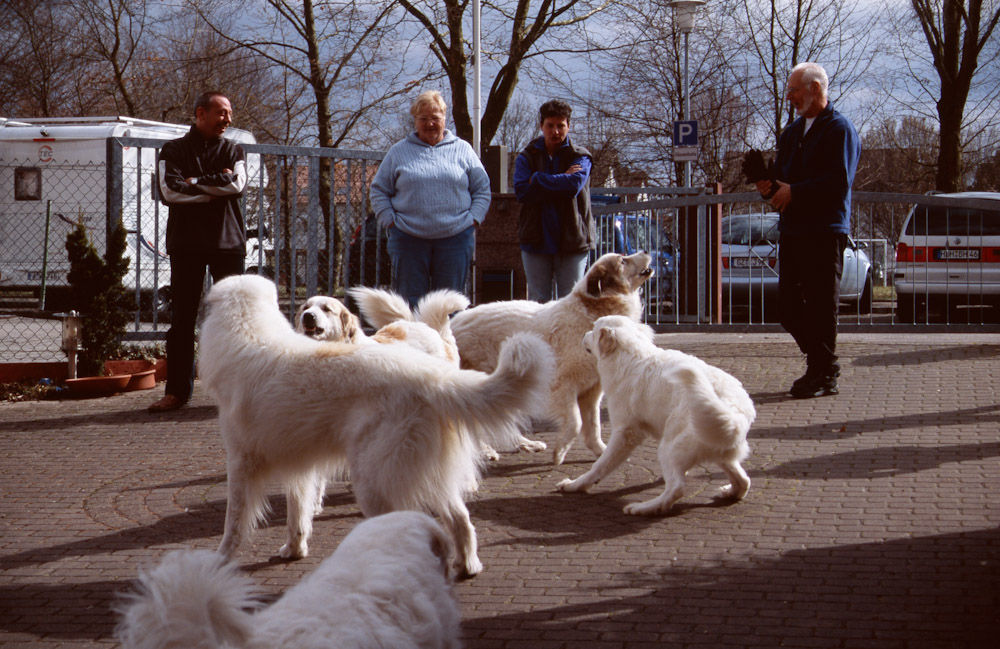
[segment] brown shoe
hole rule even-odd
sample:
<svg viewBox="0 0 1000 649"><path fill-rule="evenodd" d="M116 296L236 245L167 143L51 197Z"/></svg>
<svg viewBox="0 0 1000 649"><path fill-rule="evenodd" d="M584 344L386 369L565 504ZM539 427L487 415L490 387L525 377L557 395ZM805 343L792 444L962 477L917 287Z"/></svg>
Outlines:
<svg viewBox="0 0 1000 649"><path fill-rule="evenodd" d="M186 404L186 400L183 400L174 395L167 394L159 400L148 406L147 411L151 413L166 412L176 410L182 407Z"/></svg>

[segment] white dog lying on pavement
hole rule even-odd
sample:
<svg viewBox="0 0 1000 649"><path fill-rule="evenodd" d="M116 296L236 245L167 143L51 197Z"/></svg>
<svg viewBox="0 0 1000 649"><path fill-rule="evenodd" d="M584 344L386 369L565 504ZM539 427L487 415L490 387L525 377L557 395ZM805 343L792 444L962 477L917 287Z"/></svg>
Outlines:
<svg viewBox="0 0 1000 649"><path fill-rule="evenodd" d="M592 331L584 337L584 346L596 356L602 384L605 389L612 432L607 449L585 474L574 480L566 479L556 486L563 491L586 491L620 465L645 438L659 439L658 456L665 483L663 494L653 499L624 507L625 514L651 515L666 512L683 494L684 476L689 469L704 463L714 463L721 467L732 483L721 492L726 498L741 499L748 493L750 481L740 463L750 452L745 436L756 415L752 400L736 378L694 357L675 350L664 350L654 346L652 329L626 318L611 316L598 319Z"/></svg>
<svg viewBox="0 0 1000 649"><path fill-rule="evenodd" d="M347 468L361 512L368 517L407 508L437 513L455 541L457 574L472 576L481 571L475 535L464 501L464 491L478 479L480 443L508 448L516 444L521 420L544 405L544 390L551 378L553 360L550 348L535 335L514 336L503 348L498 369L491 375L465 370L405 345L358 345L320 342L296 333L278 307L276 285L262 276L230 276L214 285L206 297L207 315L201 328L199 370L203 384L219 404L219 427L227 453L228 499L224 534L218 552L230 557L267 509L266 487L272 478L286 483L288 542L279 550L282 558L306 557L319 476L338 468Z"/></svg>
<svg viewBox="0 0 1000 649"><path fill-rule="evenodd" d="M448 649L460 647L460 610L446 574L448 538L438 524L425 514L410 511L390 513L361 522L340 544L334 553L269 607L253 612L246 610L259 608L255 584L222 556L212 551L173 551L155 568L138 576L138 592L126 595L119 609L122 618L115 635L125 649L223 649L326 649L330 647L416 649Z"/></svg>
<svg viewBox="0 0 1000 649"><path fill-rule="evenodd" d="M604 255L594 262L569 295L544 304L523 300L487 303L459 313L452 318L452 329L458 342L462 366L488 372L495 368L501 343L515 332L530 331L539 335L551 346L556 357L556 375L550 388L548 417L559 425L559 434L553 456L554 464L561 464L574 441L579 437L595 455L601 455L605 446L600 436L600 407L602 388L595 360L583 347L581 340L597 318L606 315L622 315L638 320L642 313L640 286L653 275L648 254L642 252L627 256L612 253ZM524 440L545 449L544 443Z"/></svg>

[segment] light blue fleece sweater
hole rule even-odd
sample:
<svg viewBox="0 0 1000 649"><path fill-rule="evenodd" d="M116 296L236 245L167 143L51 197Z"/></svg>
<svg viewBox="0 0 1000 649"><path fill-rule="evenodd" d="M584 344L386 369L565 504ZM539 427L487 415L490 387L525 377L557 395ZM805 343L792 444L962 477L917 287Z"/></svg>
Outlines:
<svg viewBox="0 0 1000 649"><path fill-rule="evenodd" d="M442 141L432 147L419 139L415 131L392 146L379 166L371 186L370 197L379 225L386 227L391 224L410 235L427 239L439 239L455 235L484 220L491 200L489 178L482 164L470 145L446 129Z"/></svg>

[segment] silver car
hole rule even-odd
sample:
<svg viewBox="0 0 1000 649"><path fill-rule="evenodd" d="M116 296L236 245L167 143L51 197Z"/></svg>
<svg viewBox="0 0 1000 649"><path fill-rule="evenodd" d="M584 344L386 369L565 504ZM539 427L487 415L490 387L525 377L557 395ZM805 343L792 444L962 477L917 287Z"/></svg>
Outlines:
<svg viewBox="0 0 1000 649"><path fill-rule="evenodd" d="M1000 307L1000 192L962 192L936 195L936 199L952 199L952 203L943 204L926 198L924 203L915 205L904 222L897 245L896 264L893 275L897 299L897 316L901 321L912 322L929 319L930 314L940 312L955 322L967 321L976 322L981 315L988 318L991 312L977 312L964 309L968 305L990 305L994 320Z"/></svg>
<svg viewBox="0 0 1000 649"><path fill-rule="evenodd" d="M779 269L778 259L779 239L777 213L733 214L722 218L721 233L721 264L723 311L749 308L751 320L777 320L777 301ZM866 314L871 312L873 273L872 263L864 250L850 238L845 251L840 297L842 302L852 305L858 312Z"/></svg>

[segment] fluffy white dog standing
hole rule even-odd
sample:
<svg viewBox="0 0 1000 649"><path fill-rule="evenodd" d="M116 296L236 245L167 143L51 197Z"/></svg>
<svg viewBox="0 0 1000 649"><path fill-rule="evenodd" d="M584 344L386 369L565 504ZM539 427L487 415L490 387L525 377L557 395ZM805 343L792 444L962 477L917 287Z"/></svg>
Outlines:
<svg viewBox="0 0 1000 649"><path fill-rule="evenodd" d="M272 605L252 613L259 607L253 582L218 553L206 550L170 552L155 569L140 573L137 593L126 595L119 609L121 620L115 635L125 649L222 649L327 649L335 646L356 649L448 649L460 647L460 613L446 569L449 540L437 522L420 512L395 512L363 521L342 541L334 553Z"/></svg>
<svg viewBox="0 0 1000 649"><path fill-rule="evenodd" d="M612 253L604 255L594 262L569 295L544 304L523 300L487 303L459 313L452 318L452 328L458 343L462 366L488 372L495 368L502 342L516 332L529 331L538 334L551 346L556 358L556 374L550 387L548 416L558 424L559 431L553 458L555 464L561 464L574 441L579 437L595 455L600 456L606 446L600 436L600 406L602 390L595 360L583 347L581 339L598 317L610 315L623 315L638 321L642 313L640 286L653 275L648 254L641 252L628 256ZM536 450L545 449L544 443L525 440L536 445Z"/></svg>
<svg viewBox="0 0 1000 649"><path fill-rule="evenodd" d="M689 469L704 463L714 463L721 467L731 482L721 493L725 498L742 499L749 490L750 481L740 463L750 452L745 436L756 415L752 400L736 378L694 357L675 350L664 350L654 346L652 329L627 318L613 316L599 318L584 339L584 347L596 356L602 384L605 388L612 431L607 449L585 474L575 480L565 479L556 486L563 491L586 491L625 461L632 450L647 438L659 439L658 456L665 484L663 493L654 499L624 507L625 514L649 515L666 512L683 494L684 476Z"/></svg>
<svg viewBox="0 0 1000 649"><path fill-rule="evenodd" d="M552 367L551 349L535 335L512 338L503 348L498 369L491 375L465 370L404 345L359 345L322 342L297 334L278 308L276 285L257 275L227 277L213 286L206 299L208 313L201 328L199 369L203 384L219 403L219 428L227 453L228 497L225 530L218 552L230 557L267 510L266 488L270 480L280 480L286 484L288 541L278 552L285 558L305 557L316 504L318 476L337 468L347 468L360 509L368 517L408 508L436 513L455 540L457 574L472 576L483 569L477 555L475 534L464 500L464 491L478 479L479 447L484 441L505 449L516 444L520 420L542 406Z"/></svg>

